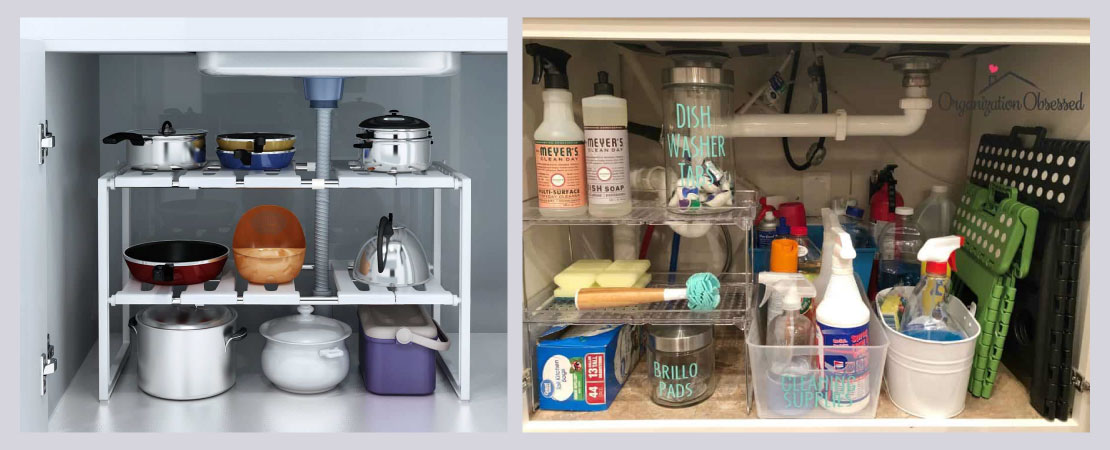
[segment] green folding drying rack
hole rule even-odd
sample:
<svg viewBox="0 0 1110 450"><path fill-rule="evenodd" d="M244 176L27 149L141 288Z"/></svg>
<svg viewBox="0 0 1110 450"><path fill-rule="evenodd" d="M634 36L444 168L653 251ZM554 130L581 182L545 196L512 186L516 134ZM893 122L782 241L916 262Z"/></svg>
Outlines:
<svg viewBox="0 0 1110 450"><path fill-rule="evenodd" d="M989 189L968 183L958 205L953 224L953 232L966 238L964 245L957 253L957 276L977 297L976 318L982 330L976 346L969 391L977 397L989 398L995 383L1014 303L1016 279L1025 277L1030 268L1039 211L1018 201L1016 188L992 182Z"/></svg>

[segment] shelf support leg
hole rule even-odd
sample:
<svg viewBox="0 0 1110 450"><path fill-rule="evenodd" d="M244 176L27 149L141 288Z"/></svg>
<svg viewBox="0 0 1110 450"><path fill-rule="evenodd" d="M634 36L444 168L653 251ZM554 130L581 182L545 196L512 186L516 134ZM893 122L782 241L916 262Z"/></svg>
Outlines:
<svg viewBox="0 0 1110 450"><path fill-rule="evenodd" d="M98 179L98 245L98 313L98 398L102 401L107 401L111 393L111 379L109 329L110 325L109 308L109 275L110 271L108 251L109 241L109 193L108 180L109 174Z"/></svg>
<svg viewBox="0 0 1110 450"><path fill-rule="evenodd" d="M120 189L121 195L121 248L125 249L130 247L131 229L131 188ZM120 331L123 343L120 351L126 351L131 341L130 330L128 326L128 321L130 318L130 305L121 305L121 314L122 318ZM129 271L126 267L126 263L121 263L121 286L125 286L129 278Z"/></svg>
<svg viewBox="0 0 1110 450"><path fill-rule="evenodd" d="M459 309L460 313L459 324L460 346L459 352L460 364L460 387L459 396L461 400L470 400L470 376L471 360L470 356L471 334L470 309L471 305L471 252L472 238L471 207L472 203L471 194L471 180L467 177L461 176L462 186L460 193L460 221L459 232L460 236L459 267L460 276L459 281L460 304Z"/></svg>
<svg viewBox="0 0 1110 450"><path fill-rule="evenodd" d="M442 189L433 189L433 275L441 287L442 285L441 273L442 267L442 253L441 249L442 241L442 226L441 221L443 220L442 207ZM433 318L437 323L441 322L441 305L437 304L433 306Z"/></svg>

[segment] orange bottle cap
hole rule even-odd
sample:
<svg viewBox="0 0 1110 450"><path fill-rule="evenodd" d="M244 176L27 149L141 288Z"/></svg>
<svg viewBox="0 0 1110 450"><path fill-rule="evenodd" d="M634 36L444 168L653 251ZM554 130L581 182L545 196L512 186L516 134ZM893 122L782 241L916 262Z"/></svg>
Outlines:
<svg viewBox="0 0 1110 450"><path fill-rule="evenodd" d="M792 239L778 239L771 242L770 265L771 272L790 273L796 273L798 270L798 244L796 240Z"/></svg>

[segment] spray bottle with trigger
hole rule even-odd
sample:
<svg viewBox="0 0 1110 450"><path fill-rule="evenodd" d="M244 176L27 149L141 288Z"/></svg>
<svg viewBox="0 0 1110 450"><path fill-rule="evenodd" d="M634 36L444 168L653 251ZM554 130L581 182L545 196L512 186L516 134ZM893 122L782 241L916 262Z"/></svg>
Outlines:
<svg viewBox="0 0 1110 450"><path fill-rule="evenodd" d="M939 341L959 340L963 338L960 333L948 326L945 308L951 283L948 268L956 272L955 253L963 244L964 238L960 236L946 236L927 240L918 253L918 259L926 263L925 275L914 289L908 303L902 323L902 333L915 338Z"/></svg>
<svg viewBox="0 0 1110 450"><path fill-rule="evenodd" d="M567 63L572 55L560 49L533 43L525 46L526 52L533 57L534 66L533 85L544 81L543 100L543 120L533 134L537 177L537 192L539 211L544 217L570 217L584 215L587 211L587 194L585 140L584 132L575 121L573 110L573 97L569 89Z"/></svg>
<svg viewBox="0 0 1110 450"><path fill-rule="evenodd" d="M870 310L864 302L854 275L852 262L856 256L850 235L841 229L836 233L831 252L831 273L823 295L819 298L816 314L819 342L825 347L861 347L857 349L826 349L823 356L824 385L818 396L818 403L827 410L841 414L853 414L866 408L870 401L869 355L866 347L870 345L869 334Z"/></svg>

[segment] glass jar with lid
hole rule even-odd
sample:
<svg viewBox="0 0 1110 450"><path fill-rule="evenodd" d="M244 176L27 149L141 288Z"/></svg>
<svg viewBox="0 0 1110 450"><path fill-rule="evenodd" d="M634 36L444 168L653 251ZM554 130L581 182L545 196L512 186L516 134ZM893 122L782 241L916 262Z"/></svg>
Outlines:
<svg viewBox="0 0 1110 450"><path fill-rule="evenodd" d="M713 213L715 208L732 206L734 161L731 143L725 132L732 113L731 97L734 83L732 71L723 69L722 65L727 58L727 54L703 51L679 51L668 53L675 61L676 66L663 70L664 118L661 137L667 171L668 209L673 212L686 214Z"/></svg>
<svg viewBox="0 0 1110 450"><path fill-rule="evenodd" d="M711 396L716 387L714 335L712 325L649 325L648 330L648 361L649 383L652 390L651 397L654 402L663 406L674 407L684 407L696 404Z"/></svg>

